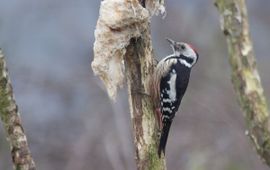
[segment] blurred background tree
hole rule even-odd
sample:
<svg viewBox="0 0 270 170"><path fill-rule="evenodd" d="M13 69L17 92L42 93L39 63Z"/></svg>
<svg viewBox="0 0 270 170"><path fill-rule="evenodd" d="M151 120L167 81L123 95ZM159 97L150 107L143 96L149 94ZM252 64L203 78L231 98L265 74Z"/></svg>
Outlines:
<svg viewBox="0 0 270 170"><path fill-rule="evenodd" d="M216 0L215 4L220 13L220 20L221 28L226 38L228 47L229 61L232 71L231 75L234 88L238 98L239 103L243 111L246 122L247 129L245 133L252 141L256 150L266 164L270 167L270 143L269 120L268 106L267 103L257 67L255 55L253 49L253 44L250 35L248 18L247 13L246 0Z"/></svg>
<svg viewBox="0 0 270 170"><path fill-rule="evenodd" d="M22 126L19 110L14 97L12 86L10 79L5 59L0 48L0 118L2 124L5 132L5 137L9 143L10 153L10 157L12 161L13 169L26 170L36 170L34 161L32 158L31 153L28 146L27 138L24 132L23 125Z"/></svg>
<svg viewBox="0 0 270 170"><path fill-rule="evenodd" d="M1 0L0 5L0 45L6 56L17 102L22 113L21 117L25 125L25 130L28 135L29 144L38 168L42 170L55 169L71 170L78 169L94 169L98 170L111 169L120 170L135 169L134 153L131 132L130 118L126 92L122 89L116 104L110 102L102 84L91 72L90 63L93 58L92 46L94 41L93 33L98 15L100 0L60 0L56 1L52 0L37 1ZM218 13L214 7L212 1L180 0L171 0L166 3L167 15L165 19L154 17L152 21L152 34L155 52L158 59L169 54L171 50L164 37L171 37L179 41L185 41L193 44L200 54L199 64L193 70L188 90L171 131L166 153L168 169L200 170L251 170L255 169L262 170L269 169L260 160L245 133L245 123L237 103L230 80L230 70L227 58L227 50L224 38L220 30ZM269 52L270 36L270 1L259 0L257 1L248 1L248 7L252 37L254 42L258 65L266 95L270 98ZM3 136L3 131L0 127L0 169L7 170L12 169L8 145Z"/></svg>

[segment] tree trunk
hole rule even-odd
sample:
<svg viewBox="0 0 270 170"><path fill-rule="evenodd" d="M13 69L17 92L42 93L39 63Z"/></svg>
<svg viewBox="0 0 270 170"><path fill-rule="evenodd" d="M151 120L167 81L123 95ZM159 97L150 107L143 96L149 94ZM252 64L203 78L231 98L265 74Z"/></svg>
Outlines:
<svg viewBox="0 0 270 170"><path fill-rule="evenodd" d="M13 92L6 65L1 49L0 50L0 116L3 123L5 132L7 136L7 140L10 144L13 167L14 170L36 170L35 165L28 147L26 135L25 135L21 121L16 103L13 94Z"/></svg>
<svg viewBox="0 0 270 170"><path fill-rule="evenodd" d="M158 158L158 127L153 110L155 110L148 91L149 90L147 81L153 70L154 66L154 58L151 40L150 29L150 19L154 13L164 12L163 4L165 0L105 0L101 2L100 14L95 32L94 55L94 60L92 66L94 73L100 77L103 81L111 98L115 99L118 88L122 86L126 77L128 87L129 103L133 128L134 141L136 154L136 162L138 170L162 170L166 169L165 161L164 157Z"/></svg>
<svg viewBox="0 0 270 170"><path fill-rule="evenodd" d="M137 166L139 170L162 170L166 169L165 161L165 157L159 158L157 153L158 143L158 136L157 125L155 119L154 108L147 90L148 88L147 80L149 75L153 72L154 64L150 34L150 23L148 29L144 32L140 38L136 39L132 39L130 45L128 46L125 61L126 69L127 73L129 101L132 122L133 128L134 139L136 154L136 160Z"/></svg>
<svg viewBox="0 0 270 170"><path fill-rule="evenodd" d="M245 0L216 0L215 4L220 13L221 21L221 28L223 31L227 41L229 56L229 60L232 70L232 82L245 118L246 119L247 129L246 133L251 139L258 153L266 163L270 167L270 146L269 115L266 101L261 83L259 74L256 67L256 62L249 32L249 27Z"/></svg>

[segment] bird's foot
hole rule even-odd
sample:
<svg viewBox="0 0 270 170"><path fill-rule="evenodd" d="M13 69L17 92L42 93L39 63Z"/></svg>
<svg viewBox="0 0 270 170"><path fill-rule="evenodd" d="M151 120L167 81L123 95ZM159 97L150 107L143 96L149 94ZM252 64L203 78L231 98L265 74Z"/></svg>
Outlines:
<svg viewBox="0 0 270 170"><path fill-rule="evenodd" d="M145 90L135 89L137 90L132 90L131 94L132 92L133 95L137 95L135 94L139 95L137 94L145 96L150 97L150 94L149 94L145 92L143 91Z"/></svg>

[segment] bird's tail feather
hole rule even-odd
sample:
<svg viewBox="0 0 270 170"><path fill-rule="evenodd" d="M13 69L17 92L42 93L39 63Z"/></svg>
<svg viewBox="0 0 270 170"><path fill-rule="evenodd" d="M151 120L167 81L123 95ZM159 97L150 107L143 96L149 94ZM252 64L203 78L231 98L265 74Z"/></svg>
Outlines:
<svg viewBox="0 0 270 170"><path fill-rule="evenodd" d="M165 156L165 150L168 137L171 125L172 122L169 120L165 123L164 123L161 134L161 136L159 145L158 152L159 157L161 156L161 152L163 152Z"/></svg>

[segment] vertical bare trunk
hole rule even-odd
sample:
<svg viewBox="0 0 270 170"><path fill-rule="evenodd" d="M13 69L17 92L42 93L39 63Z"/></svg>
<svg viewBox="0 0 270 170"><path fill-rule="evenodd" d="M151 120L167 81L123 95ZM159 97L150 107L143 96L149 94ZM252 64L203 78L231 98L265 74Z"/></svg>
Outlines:
<svg viewBox="0 0 270 170"><path fill-rule="evenodd" d="M251 139L258 153L267 164L269 167L270 163L270 146L269 115L266 101L261 83L259 74L256 67L256 62L249 32L249 26L248 21L246 4L245 0L216 0L215 4L220 12L221 22L221 28L226 38L229 52L229 60L232 70L232 82L245 118L247 125L247 129L246 133Z"/></svg>
<svg viewBox="0 0 270 170"><path fill-rule="evenodd" d="M153 104L152 104L149 96L147 96L148 91L147 90L147 80L148 76L152 73L154 65L151 40L150 35L149 25L148 29L144 32L140 38L136 38L132 39L130 45L128 46L125 60L127 75L128 85L129 101L131 116L133 127L134 140L136 153L136 160L137 166L139 170L162 170L166 169L165 160L164 158L159 158L157 153L158 143L157 127L153 110Z"/></svg>
<svg viewBox="0 0 270 170"><path fill-rule="evenodd" d="M157 153L158 135L158 130L155 119L154 108L150 98L147 94L148 93L147 82L148 76L152 73L154 66L154 59L151 40L150 29L150 17L154 14L165 10L163 6L164 0L105 0L101 2L100 14L95 32L94 59L92 66L94 73L102 79L107 89L109 95L113 100L116 97L117 89L123 85L125 79L127 80L129 97L129 101L133 131L136 156L136 162L138 170L162 170L166 169L165 161L164 157L159 158Z"/></svg>
<svg viewBox="0 0 270 170"><path fill-rule="evenodd" d="M7 70L6 64L1 49L0 50L0 116L3 123L6 135L7 135L7 139L10 145L13 165L13 168L17 170L36 170L35 165L28 147L27 140L26 136L24 132L16 103L14 99L11 83L9 77Z"/></svg>

